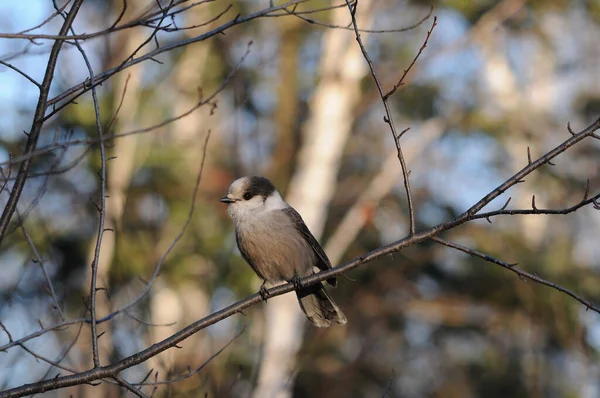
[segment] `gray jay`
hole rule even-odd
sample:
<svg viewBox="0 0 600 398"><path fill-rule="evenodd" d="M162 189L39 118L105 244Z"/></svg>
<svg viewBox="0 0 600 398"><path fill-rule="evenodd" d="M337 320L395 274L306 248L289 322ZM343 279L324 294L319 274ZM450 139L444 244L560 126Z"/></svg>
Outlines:
<svg viewBox="0 0 600 398"><path fill-rule="evenodd" d="M260 292L262 297L266 299L265 283L273 284L284 281L293 282L296 287L296 293L302 310L310 321L317 327L328 327L332 321L342 324L347 322L346 317L329 295L322 283L304 287L299 285L300 278L313 274L313 266L325 271L332 266L326 254L305 224L299 213L285 202L270 181L263 177L252 176L239 178L230 185L228 195L222 198L221 202L228 204L228 213L234 222L237 245L244 259L263 281ZM336 286L337 282L335 278L331 278L326 281L332 286Z"/></svg>

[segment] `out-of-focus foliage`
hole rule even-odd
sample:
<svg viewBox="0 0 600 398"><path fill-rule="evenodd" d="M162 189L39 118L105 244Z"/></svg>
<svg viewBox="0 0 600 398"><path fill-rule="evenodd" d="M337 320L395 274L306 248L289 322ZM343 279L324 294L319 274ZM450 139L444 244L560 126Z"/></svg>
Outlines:
<svg viewBox="0 0 600 398"><path fill-rule="evenodd" d="M253 20L207 41L176 49L138 67L139 82L130 84L124 98L136 98L133 110L110 124L122 97L122 87L110 80L99 89L103 125L116 134L153 125L191 109L200 94L210 96L242 58L250 41L250 52L228 86L218 96L214 112L207 106L180 120L137 137L131 153L123 154L113 142L107 154L131 159L130 177L124 191L122 215L114 221L114 249L99 294L108 298L106 312L124 305L138 294L188 217L206 134L210 131L205 167L191 223L163 265L152 291L137 305L111 322L106 340L113 360L130 354L212 312L257 291L260 283L236 251L231 222L219 200L232 180L246 174L267 175L284 193L295 166L311 95L321 80L317 68L326 27L289 16ZM520 279L506 270L433 243L407 249L349 273L332 294L349 319L348 325L324 330L308 329L298 362L294 396L371 397L530 397L599 396L600 318L564 294ZM600 27L598 2L538 1L386 1L377 1L372 29L391 29L412 25L433 9L439 24L408 80L391 101L397 125L412 128L403 138L418 150L410 163L418 229L453 218L527 163L527 146L534 157L544 154L567 135L566 122L578 129L598 116L600 96ZM64 313L72 319L83 315L98 213L90 199L99 197L100 149L71 146L34 159L33 171L43 175L29 180L19 207L28 231L44 259ZM472 223L449 232L445 237L536 273L600 302L599 212L587 207L567 216L508 217ZM129 370L127 377L140 381L150 368L161 369L160 378L174 378L203 363L245 326L247 330L197 375L158 389L157 396L247 396L255 384L263 329L260 305L191 338L167 358ZM367 185L380 173L384 158L395 151L374 83L369 76L364 80L322 241L326 242ZM57 320L43 275L16 222L0 250L0 319L16 339ZM533 194L538 207L561 208L578 202L589 178L591 193L600 189L599 142L586 141L559 157L554 167L546 166L494 203L499 208L511 195L514 208L530 208ZM367 211L370 220L343 255L345 261L407 235L406 200L399 177L390 193ZM0 162L21 153L36 99L11 70L1 69ZM431 18L417 28L403 33L362 33L384 87L391 88L417 52L431 24ZM39 147L61 139L97 137L92 99L87 94L45 125ZM58 374L17 347L0 356L0 372L1 389ZM97 72L122 61L126 35L85 42ZM59 61L53 95L85 79L87 73L75 48L66 48ZM50 2L39 1L40 17L27 17L15 6L4 5L0 31L19 31L39 23L52 10ZM26 347L56 359L78 332L75 326L28 342ZM80 32L100 29L99 14L117 17L121 2L84 4L77 27ZM229 3L218 1L181 14L178 25L194 25L218 15ZM79 369L89 367L89 346L79 342L64 365ZM24 53L10 60L16 65L30 64L37 79L42 75L46 57ZM268 1L237 1L226 16L244 15L267 5ZM434 119L441 130L435 141L420 143L425 126ZM202 28L172 34L159 33L160 45L207 30ZM21 51L28 43L2 40L0 55ZM327 7L328 1L310 1L298 9ZM331 11L308 15L312 20L328 22ZM90 341L87 324L80 339ZM85 395L88 387L68 393ZM9 342L0 332L0 345Z"/></svg>

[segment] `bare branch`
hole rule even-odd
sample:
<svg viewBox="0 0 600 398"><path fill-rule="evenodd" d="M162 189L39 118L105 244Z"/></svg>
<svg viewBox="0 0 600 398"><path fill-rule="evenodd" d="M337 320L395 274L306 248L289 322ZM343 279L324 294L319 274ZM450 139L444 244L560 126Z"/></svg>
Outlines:
<svg viewBox="0 0 600 398"><path fill-rule="evenodd" d="M404 71L397 84L396 83L389 92L384 95L383 99L386 100L394 94L400 86L402 86L407 75L421 55L423 51L426 47L433 31L433 30L437 25L437 16L434 16L433 22L431 27L427 34L425 39L423 43L418 52L409 65Z"/></svg>
<svg viewBox="0 0 600 398"><path fill-rule="evenodd" d="M68 355L71 350L75 345L78 340L81 333L81 331L83 327L83 323L80 323L77 332L74 337L70 344L69 344L63 352L55 361L56 362L60 364L64 358ZM49 374L49 372L55 367L51 366L48 370L42 379L42 380L46 378Z"/></svg>
<svg viewBox="0 0 600 398"><path fill-rule="evenodd" d="M0 64L5 66L13 70L18 73L36 86L40 89L41 89L41 84L39 83L34 79L30 76L14 66L7 62L0 60Z"/></svg>
<svg viewBox="0 0 600 398"><path fill-rule="evenodd" d="M458 219L472 217L486 205L513 186L524 181L524 177L548 162L572 146L585 138L593 135L595 131L600 128L600 119L598 119L582 131L574 135L535 161L529 164L499 186L458 217Z"/></svg>
<svg viewBox="0 0 600 398"><path fill-rule="evenodd" d="M433 6L431 6L427 14L415 23L409 26L403 28L381 29L359 29L358 31L362 33L400 33L412 30L418 27L428 19L429 19L433 11ZM333 29L340 29L354 31L353 27L332 24L316 20L302 16L309 12L301 12L285 9L286 13L294 16L308 23ZM329 10L346 6L347 5L339 5L337 6L333 6L320 9L320 11ZM276 14L270 16L276 17L284 14ZM311 10L311 13L316 12L315 10Z"/></svg>
<svg viewBox="0 0 600 398"><path fill-rule="evenodd" d="M216 352L212 355L203 363L199 366L192 370L188 368L188 371L184 374L178 377L169 380L161 381L157 381L148 383L143 381L139 383L134 384L139 386L144 385L151 385L155 386L169 384L183 380L192 376L196 374L206 367L211 361L217 357L224 351L236 340L246 331L247 327L245 327L234 336L223 346Z"/></svg>
<svg viewBox="0 0 600 398"><path fill-rule="evenodd" d="M499 210L478 214L471 217L471 220L494 217L500 215L535 215L539 214L554 215L565 215L574 212L587 205L592 204L600 198L600 192L594 196L584 199L572 206L566 208L556 209L541 209L536 207L535 200L535 196L532 197L532 209L526 209L506 210L504 206Z"/></svg>
<svg viewBox="0 0 600 398"><path fill-rule="evenodd" d="M84 318L71 319L73 320L64 321L50 327L41 327L41 329L28 335L21 338L13 341L11 337L8 343L0 347L0 352L4 352L13 347L18 346L29 340L36 338L42 335L52 331L58 330L62 330L66 328L71 325L84 323L87 320ZM0 321L0 327L10 336L10 334Z"/></svg>
<svg viewBox="0 0 600 398"><path fill-rule="evenodd" d="M45 278L48 286L49 292L52 298L54 304L54 308L58 311L61 318L64 322L65 317L60 307L54 288L52 281L47 271L46 266L38 251L25 226L20 214L17 209L17 215L22 231L31 250L34 256L35 262L39 264L40 268L41 268Z"/></svg>
<svg viewBox="0 0 600 398"><path fill-rule="evenodd" d="M71 2L71 0L67 0L64 5L55 10L51 15L39 24L33 27L20 32L18 33L22 35L26 33L37 29L47 24L48 23L57 16L62 13ZM33 40L33 37L28 39Z"/></svg>
<svg viewBox="0 0 600 398"><path fill-rule="evenodd" d="M0 174L4 180L3 184L0 188L0 194L4 191L7 185L9 180L12 173L12 164L9 163L8 168L8 172L6 175L4 171L0 166ZM12 153L9 153L9 162L13 161L12 160Z"/></svg>
<svg viewBox="0 0 600 398"><path fill-rule="evenodd" d="M573 298L588 308L600 313L600 306L597 305L584 298L571 290L556 283L547 280L535 274L530 273L519 268L515 264L510 264L473 249L471 249L453 242L450 242L437 237L432 237L431 240L448 247L455 249L473 256L481 258L486 261L496 264L517 274L519 277L528 279L540 284L547 286L558 291L566 294Z"/></svg>
<svg viewBox="0 0 600 398"><path fill-rule="evenodd" d="M74 374L78 372L74 369L72 369L62 365L59 362L51 360L41 355L36 353L24 345L19 343L19 347L29 354L37 360L44 362L54 367L68 372Z"/></svg>
<svg viewBox="0 0 600 398"><path fill-rule="evenodd" d="M2 322L0 320L0 326L9 338L9 342L12 343L13 341L12 335L11 334ZM5 350L0 347L0 351L5 351Z"/></svg>
<svg viewBox="0 0 600 398"><path fill-rule="evenodd" d="M124 16L127 10L128 6L127 0L123 0L123 6L120 13L114 23L111 25L109 29L114 29L122 19Z"/></svg>
<svg viewBox="0 0 600 398"><path fill-rule="evenodd" d="M122 386L131 392L135 395L139 397L146 398L148 398L148 396L142 392L139 388L136 388L133 386L128 382L119 376L115 376L114 379Z"/></svg>

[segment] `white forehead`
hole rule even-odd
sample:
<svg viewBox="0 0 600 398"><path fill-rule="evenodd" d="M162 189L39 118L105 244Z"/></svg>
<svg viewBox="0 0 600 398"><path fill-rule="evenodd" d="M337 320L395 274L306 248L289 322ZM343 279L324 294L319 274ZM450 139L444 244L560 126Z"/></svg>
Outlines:
<svg viewBox="0 0 600 398"><path fill-rule="evenodd" d="M229 193L233 195L240 195L245 191L249 181L248 177L242 177L232 182L229 189Z"/></svg>

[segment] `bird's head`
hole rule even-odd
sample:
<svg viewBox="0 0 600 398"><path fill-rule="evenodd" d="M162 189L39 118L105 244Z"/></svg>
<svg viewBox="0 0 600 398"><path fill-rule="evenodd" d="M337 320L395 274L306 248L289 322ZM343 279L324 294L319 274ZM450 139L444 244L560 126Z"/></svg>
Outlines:
<svg viewBox="0 0 600 398"><path fill-rule="evenodd" d="M281 209L288 207L272 183L267 178L256 176L248 176L237 179L230 185L228 193L225 197L221 198L221 202L228 204L228 212L234 219L246 215L255 215L274 210Z"/></svg>

